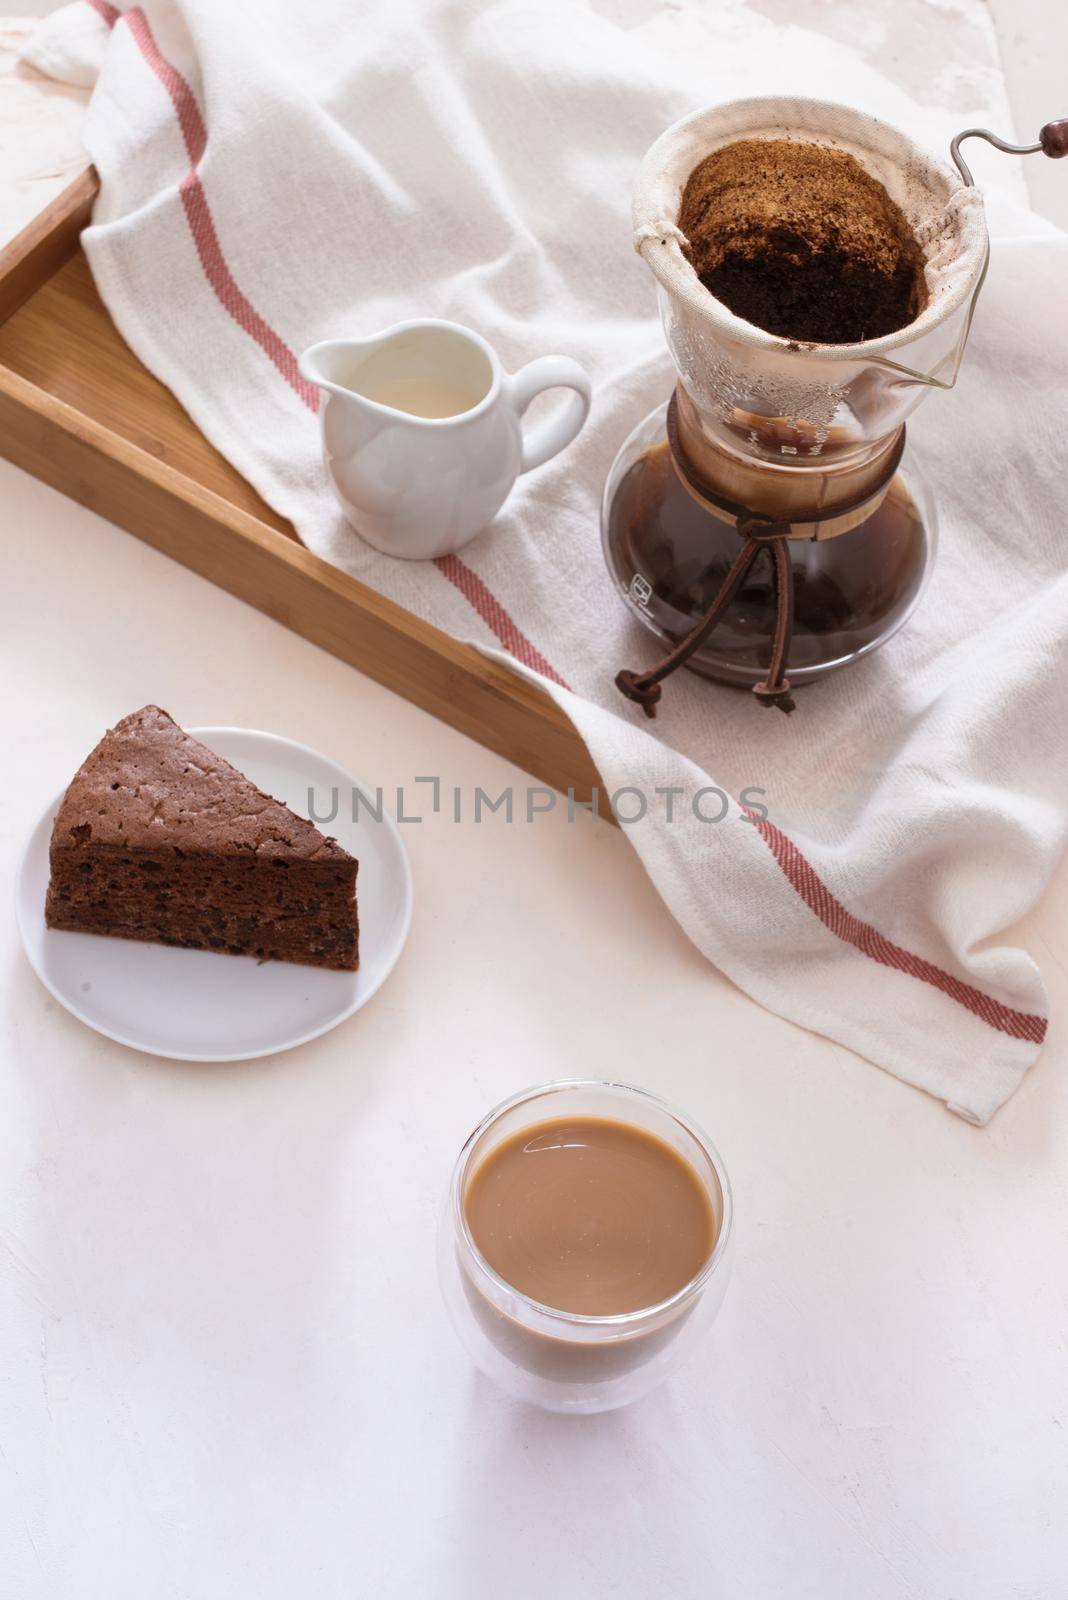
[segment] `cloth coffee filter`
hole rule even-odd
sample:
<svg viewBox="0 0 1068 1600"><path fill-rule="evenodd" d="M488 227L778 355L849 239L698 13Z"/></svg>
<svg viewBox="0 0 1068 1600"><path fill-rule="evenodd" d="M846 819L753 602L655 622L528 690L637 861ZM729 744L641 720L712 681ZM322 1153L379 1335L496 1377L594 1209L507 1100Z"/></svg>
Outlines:
<svg viewBox="0 0 1068 1600"><path fill-rule="evenodd" d="M681 374L697 401L724 411L736 405L828 426L850 381L873 364L887 361L921 383L953 376L967 330L969 309L983 277L988 249L983 203L977 188L964 186L955 170L934 160L898 130L853 108L810 98L762 97L735 101L701 110L676 122L651 146L639 170L633 201L634 242L670 302L664 313L668 339ZM704 288L683 250L686 240L677 223L684 186L695 167L712 151L740 140L806 140L849 153L883 186L903 212L925 254L926 305L907 327L860 344L800 344L766 331L738 317Z"/></svg>

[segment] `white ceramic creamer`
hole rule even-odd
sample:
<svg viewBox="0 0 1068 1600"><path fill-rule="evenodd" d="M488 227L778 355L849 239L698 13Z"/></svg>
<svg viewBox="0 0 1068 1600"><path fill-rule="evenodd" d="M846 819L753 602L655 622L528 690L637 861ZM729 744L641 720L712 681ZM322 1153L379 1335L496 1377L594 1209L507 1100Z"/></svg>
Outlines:
<svg viewBox="0 0 1068 1600"><path fill-rule="evenodd" d="M445 320L422 319L402 322L369 339L324 341L304 352L299 370L324 393L320 411L325 467L346 516L362 537L383 553L405 559L430 559L457 551L487 525L502 506L518 475L549 460L575 438L587 418L591 397L590 378L573 359L553 355L534 360L515 374L506 374L494 350L478 334ZM526 429L521 417L536 395L558 386L572 392L556 413Z"/></svg>

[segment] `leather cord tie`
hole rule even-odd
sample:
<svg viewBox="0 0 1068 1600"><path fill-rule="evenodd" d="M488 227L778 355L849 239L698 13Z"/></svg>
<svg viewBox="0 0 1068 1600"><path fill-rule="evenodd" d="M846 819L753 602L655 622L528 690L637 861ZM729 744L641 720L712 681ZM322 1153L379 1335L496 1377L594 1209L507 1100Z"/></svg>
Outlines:
<svg viewBox="0 0 1068 1600"><path fill-rule="evenodd" d="M616 677L615 684L625 696L640 705L648 717L653 718L662 693L662 682L694 655L714 629L764 547L768 547L774 563L776 598L776 617L771 662L766 679L752 690L764 706L776 705L786 713L795 709L788 679L783 675L792 631L793 590L790 560L784 543L790 524L753 516L737 519L736 526L743 542L717 594L693 630L655 668L640 674L624 669Z"/></svg>
<svg viewBox="0 0 1068 1600"><path fill-rule="evenodd" d="M786 671L793 629L794 592L788 541L792 534L792 523L756 513L715 493L694 471L686 459L679 442L677 422L677 400L674 392L667 411L667 436L675 468L698 498L734 516L735 527L743 542L714 599L688 635L656 666L642 673L624 669L615 678L616 687L652 719L661 698L663 681L693 657L716 627L762 551L766 549L773 564L776 612L769 667L765 679L754 686L752 692L761 705L788 713L796 709ZM880 482L849 505L804 515L804 522L824 521L858 507L880 494L897 470L904 447L904 428Z"/></svg>

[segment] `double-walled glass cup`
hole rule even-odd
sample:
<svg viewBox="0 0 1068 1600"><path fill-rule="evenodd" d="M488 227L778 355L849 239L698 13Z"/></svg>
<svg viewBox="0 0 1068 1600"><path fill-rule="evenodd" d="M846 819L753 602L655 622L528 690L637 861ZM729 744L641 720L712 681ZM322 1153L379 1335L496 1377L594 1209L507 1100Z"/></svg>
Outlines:
<svg viewBox="0 0 1068 1600"><path fill-rule="evenodd" d="M575 1080L529 1089L498 1106L473 1130L456 1161L439 1233L439 1271L445 1301L459 1336L480 1369L509 1394L553 1411L583 1414L615 1409L643 1396L671 1372L706 1331L722 1306L731 1261L732 1197L725 1168L712 1142L682 1113L644 1090L610 1082ZM621 1122L661 1139L687 1163L707 1196L716 1229L712 1251L696 1275L671 1297L647 1308L614 1315L586 1315L562 1311L536 1302L500 1277L479 1252L466 1222L465 1197L471 1177L495 1148L521 1131L557 1118L600 1117Z"/></svg>

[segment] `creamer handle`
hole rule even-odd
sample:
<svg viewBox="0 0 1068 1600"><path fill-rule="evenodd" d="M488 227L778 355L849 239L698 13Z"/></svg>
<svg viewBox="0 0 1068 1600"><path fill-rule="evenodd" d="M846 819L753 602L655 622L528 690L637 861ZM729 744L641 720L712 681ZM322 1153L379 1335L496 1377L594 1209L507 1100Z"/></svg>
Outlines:
<svg viewBox="0 0 1068 1600"><path fill-rule="evenodd" d="M546 356L534 360L507 379L508 395L520 418L536 396L549 389L565 388L571 391L565 405L529 429L522 429L522 452L520 472L526 472L545 463L572 442L584 425L591 405L592 391L589 376L577 362L566 356Z"/></svg>

